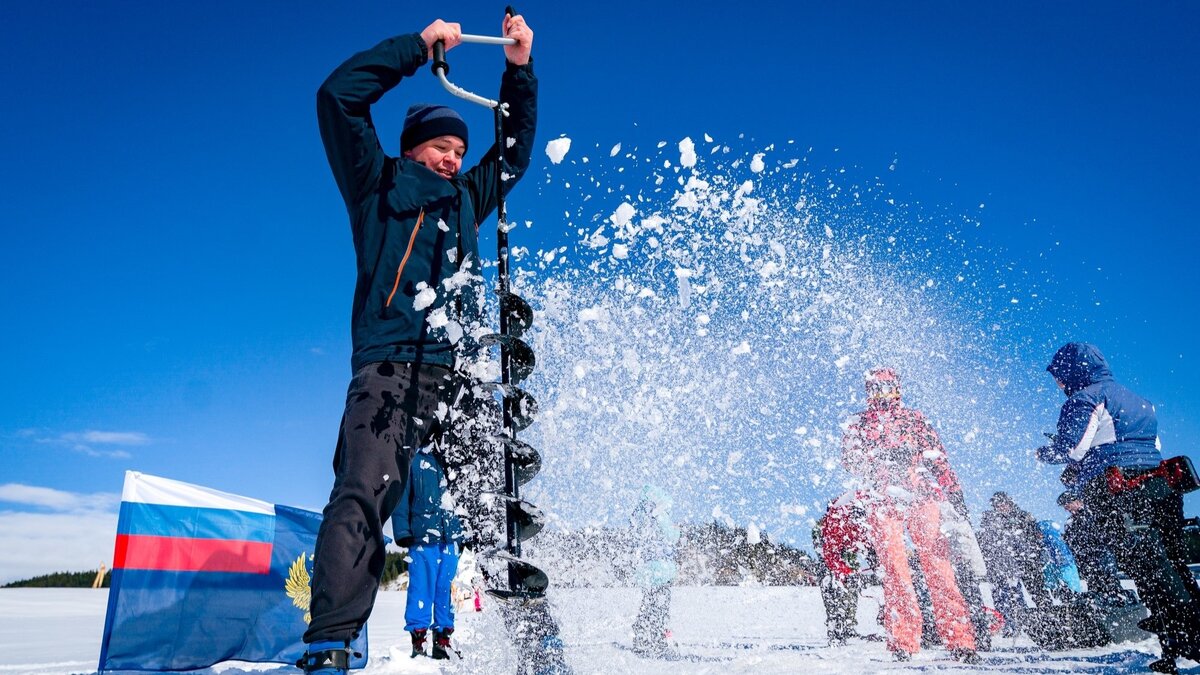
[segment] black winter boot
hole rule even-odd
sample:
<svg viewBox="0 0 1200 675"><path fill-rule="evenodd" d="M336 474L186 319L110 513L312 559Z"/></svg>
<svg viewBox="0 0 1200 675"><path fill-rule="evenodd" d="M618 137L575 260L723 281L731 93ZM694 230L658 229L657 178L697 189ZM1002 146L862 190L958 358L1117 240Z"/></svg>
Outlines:
<svg viewBox="0 0 1200 675"><path fill-rule="evenodd" d="M326 641L309 644L307 648L305 654L295 665L308 675L346 675L349 671L349 664L350 650L345 642Z"/></svg>
<svg viewBox="0 0 1200 675"><path fill-rule="evenodd" d="M449 659L448 651L454 651L450 644L450 635L454 632L452 627L447 629L435 629L434 634L434 641L432 646L431 657L436 660L445 660Z"/></svg>
<svg viewBox="0 0 1200 675"><path fill-rule="evenodd" d="M981 663L982 659L975 650L963 648L957 648L950 651L954 659L968 665L975 665Z"/></svg>
<svg viewBox="0 0 1200 675"><path fill-rule="evenodd" d="M1164 657L1151 663L1147 666L1149 670L1159 673L1165 673L1169 675L1177 675L1179 671L1174 658L1170 657Z"/></svg>
<svg viewBox="0 0 1200 675"><path fill-rule="evenodd" d="M427 635L427 629L419 629L410 632L412 641L412 652L411 657L415 658L419 655L424 655L424 646Z"/></svg>

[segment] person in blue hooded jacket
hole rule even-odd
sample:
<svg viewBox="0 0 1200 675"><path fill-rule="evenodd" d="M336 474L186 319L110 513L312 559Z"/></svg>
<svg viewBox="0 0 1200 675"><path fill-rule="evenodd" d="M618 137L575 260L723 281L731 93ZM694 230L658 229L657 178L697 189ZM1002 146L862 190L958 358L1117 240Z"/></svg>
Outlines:
<svg viewBox="0 0 1200 675"><path fill-rule="evenodd" d="M1174 658L1181 656L1200 661L1200 590L1185 563L1184 552L1182 496L1170 489L1163 477L1151 478L1134 489L1114 492L1105 475L1113 468L1125 479L1134 479L1158 468L1161 461L1154 405L1117 382L1099 348L1086 343L1068 343L1057 351L1047 369L1068 398L1062 406L1052 444L1038 449L1039 460L1066 465L1061 479L1081 500L1093 517L1098 536L1116 553L1119 567L1132 578L1151 616L1138 625L1158 635L1164 656L1149 666L1159 672L1177 672Z"/></svg>
<svg viewBox="0 0 1200 675"><path fill-rule="evenodd" d="M639 502L631 516L631 533L634 539L635 555L638 565L635 572L638 583L644 590L638 614L633 625L633 651L649 656L667 656L672 651L668 641L670 634L668 623L670 616L671 586L677 574L675 547L681 535L671 516L673 500L666 492L654 485L645 485Z"/></svg>
<svg viewBox="0 0 1200 675"><path fill-rule="evenodd" d="M428 62L438 40L450 51L462 42L460 25L436 20L420 32L395 36L350 57L328 76L317 92L317 121L327 158L348 214L357 270L351 313L352 373L334 456L334 481L316 543L311 584L311 622L302 640L309 646L298 664L309 675L346 675L350 641L361 631L373 607L385 559L383 526L405 491L414 451L456 431L442 427L459 413L462 382L455 374L456 338L477 314L480 261L477 229L496 208L500 191L507 193L525 173L531 160L537 117L537 83L531 60L533 33L522 16L505 14L501 31L515 43L504 47L506 61L498 99L508 107L500 129L502 142L491 144L475 167L461 171L470 140L467 125L459 113L442 105L418 104L409 107L399 139L399 157L386 153L372 117L373 104ZM505 614L512 635L531 647L519 649L519 657L556 672L568 671L548 608Z"/></svg>
<svg viewBox="0 0 1200 675"><path fill-rule="evenodd" d="M393 531L397 545L408 549L408 566L409 582L406 601L405 628L411 635L414 657L424 653L424 644L430 629L435 631L431 655L435 659L447 659L455 616L451 593L451 585L457 570L463 533L462 525L446 492L447 482L445 472L435 453L425 447L414 456L406 488L392 517Z"/></svg>

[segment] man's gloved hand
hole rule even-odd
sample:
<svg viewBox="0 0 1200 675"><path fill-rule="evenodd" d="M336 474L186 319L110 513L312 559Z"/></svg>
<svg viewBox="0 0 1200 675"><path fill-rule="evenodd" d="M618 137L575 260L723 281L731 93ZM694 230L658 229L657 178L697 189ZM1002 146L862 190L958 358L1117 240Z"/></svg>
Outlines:
<svg viewBox="0 0 1200 675"><path fill-rule="evenodd" d="M415 542L415 538L411 536L399 538L396 543L401 548L407 549L411 549Z"/></svg>

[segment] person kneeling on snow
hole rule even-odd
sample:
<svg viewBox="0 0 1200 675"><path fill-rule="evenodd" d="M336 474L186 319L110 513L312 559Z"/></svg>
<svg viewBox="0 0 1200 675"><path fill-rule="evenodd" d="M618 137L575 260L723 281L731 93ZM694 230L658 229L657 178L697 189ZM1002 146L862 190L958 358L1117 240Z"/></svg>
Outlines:
<svg viewBox="0 0 1200 675"><path fill-rule="evenodd" d="M413 458L406 488L392 517L393 531L398 545L408 549L409 584L405 612L405 629L412 635L413 657L424 653L424 644L430 628L435 632L431 655L435 659L447 659L455 616L451 588L457 569L463 532L460 520L453 511L445 490L447 483L442 466L435 454L427 447L418 451Z"/></svg>
<svg viewBox="0 0 1200 675"><path fill-rule="evenodd" d="M859 637L856 627L858 601L863 585L863 573L874 565L874 552L870 544L866 512L862 504L866 497L863 493L851 491L831 502L825 514L817 521L812 534L814 547L828 571L820 580L821 597L825 608L827 637L831 646L845 645L850 638Z"/></svg>
<svg viewBox="0 0 1200 675"><path fill-rule="evenodd" d="M1001 491L994 494L990 501L992 508L983 512L980 527L981 534L980 541L987 567L996 606L1005 619L1005 636L1016 636L1035 616L1027 607L1021 589L1022 584L1038 608L1048 607L1052 602L1044 583L1043 571L1047 559L1042 533L1035 518L1028 512L1020 508L1008 494Z"/></svg>

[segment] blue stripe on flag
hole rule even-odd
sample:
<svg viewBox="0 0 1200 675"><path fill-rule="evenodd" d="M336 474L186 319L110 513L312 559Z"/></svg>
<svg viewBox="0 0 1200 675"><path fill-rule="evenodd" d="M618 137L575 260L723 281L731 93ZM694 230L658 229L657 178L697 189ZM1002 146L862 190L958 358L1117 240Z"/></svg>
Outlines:
<svg viewBox="0 0 1200 675"><path fill-rule="evenodd" d="M131 502L121 502L117 534L265 542L272 542L275 526L275 517L271 515L232 510Z"/></svg>

